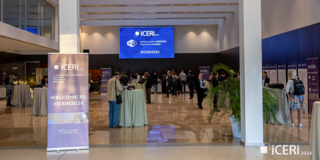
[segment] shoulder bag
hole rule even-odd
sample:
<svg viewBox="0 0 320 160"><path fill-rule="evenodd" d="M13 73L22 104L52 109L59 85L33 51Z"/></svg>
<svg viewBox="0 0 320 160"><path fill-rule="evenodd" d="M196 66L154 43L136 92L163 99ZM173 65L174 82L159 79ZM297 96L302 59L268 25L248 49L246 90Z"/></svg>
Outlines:
<svg viewBox="0 0 320 160"><path fill-rule="evenodd" d="M115 86L116 98L116 102L117 104L121 104L122 103L122 99L121 95L117 95L117 89L116 85L117 79L115 81Z"/></svg>

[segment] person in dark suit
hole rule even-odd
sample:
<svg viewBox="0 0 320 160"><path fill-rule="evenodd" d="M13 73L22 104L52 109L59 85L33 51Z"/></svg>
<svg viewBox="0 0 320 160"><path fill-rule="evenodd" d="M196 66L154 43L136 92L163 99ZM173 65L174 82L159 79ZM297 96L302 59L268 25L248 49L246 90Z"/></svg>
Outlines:
<svg viewBox="0 0 320 160"><path fill-rule="evenodd" d="M219 75L218 72L213 72L212 85L214 87L219 86L220 83L218 77L219 79ZM214 96L214 102L213 100L214 108L217 112L220 112L220 110L218 110L217 106L218 100L218 96L216 93Z"/></svg>
<svg viewBox="0 0 320 160"><path fill-rule="evenodd" d="M41 84L46 87L48 87L48 76L46 75L42 77L44 78L41 80Z"/></svg>
<svg viewBox="0 0 320 160"><path fill-rule="evenodd" d="M200 72L199 74L195 81L195 85L194 85L197 92L198 103L199 109L203 109L202 104L204 97L205 87L206 89L205 82L203 80L202 75Z"/></svg>
<svg viewBox="0 0 320 160"><path fill-rule="evenodd" d="M270 79L269 79L266 71L263 71L263 82L262 82L264 87L265 86L267 86L265 85L270 83Z"/></svg>
<svg viewBox="0 0 320 160"><path fill-rule="evenodd" d="M171 71L167 71L166 82L166 83L167 96L166 96L168 99L169 95L169 89L170 91L171 92L172 92L171 88L172 84L172 78Z"/></svg>
<svg viewBox="0 0 320 160"><path fill-rule="evenodd" d="M222 71L219 76L218 78L219 82L221 82L225 80L225 77L226 75L224 71Z"/></svg>
<svg viewBox="0 0 320 160"><path fill-rule="evenodd" d="M190 98L188 99L192 99L194 94L194 88L193 87L195 79L195 75L193 74L192 74L191 70L190 70L187 77L186 82L186 83L188 86L190 94Z"/></svg>

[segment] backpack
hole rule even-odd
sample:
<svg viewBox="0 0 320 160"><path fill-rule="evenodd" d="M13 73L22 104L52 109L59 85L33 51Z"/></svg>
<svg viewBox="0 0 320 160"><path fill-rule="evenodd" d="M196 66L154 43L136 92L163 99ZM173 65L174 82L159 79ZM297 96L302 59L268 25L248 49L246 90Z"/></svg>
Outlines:
<svg viewBox="0 0 320 160"><path fill-rule="evenodd" d="M177 85L177 80L175 76L173 76L172 79L172 83L173 85Z"/></svg>
<svg viewBox="0 0 320 160"><path fill-rule="evenodd" d="M8 76L4 78L3 82L5 85L9 85L9 81L10 77L9 78Z"/></svg>
<svg viewBox="0 0 320 160"><path fill-rule="evenodd" d="M305 88L303 82L298 78L294 79L293 78L294 84L294 90L293 94L296 95L304 95L305 93Z"/></svg>

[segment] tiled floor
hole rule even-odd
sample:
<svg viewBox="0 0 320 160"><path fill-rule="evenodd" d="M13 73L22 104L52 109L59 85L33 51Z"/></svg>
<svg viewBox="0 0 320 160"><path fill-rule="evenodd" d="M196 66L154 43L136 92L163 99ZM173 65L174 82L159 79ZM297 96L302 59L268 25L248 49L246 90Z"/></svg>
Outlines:
<svg viewBox="0 0 320 160"><path fill-rule="evenodd" d="M152 104L147 104L147 110L149 125L144 127L132 128L111 129L108 127L109 123L108 118L108 104L105 96L101 96L96 93L90 93L90 121L89 125L90 129L89 134L90 145L121 144L135 144L158 143L219 143L226 144L231 143L239 145L240 138L233 138L229 120L227 116L219 120L220 114L214 116L211 125L207 120L209 109L206 99L203 103L205 107L203 110L198 109L196 97L192 100L189 100L189 94L181 94L177 97L165 98L163 94L152 95ZM0 146L46 146L47 136L47 117L32 117L32 107L19 107L7 108L5 105L5 99L0 99ZM295 143L299 142L308 143L310 127L311 117L305 114L303 120L303 125L302 129L297 127L293 128L288 125L274 125L264 124L264 137L265 143Z"/></svg>
<svg viewBox="0 0 320 160"><path fill-rule="evenodd" d="M29 148L7 149L0 149L0 159L3 160L70 160L104 160L108 159L113 160L309 160L311 156L293 155L272 155L272 151L265 154L260 154L259 147L230 146L213 146L209 145L203 146L194 146L185 144L182 146L168 146L162 145L156 146L136 145L123 147L115 146L94 146L87 150L77 152L75 151L65 151L57 153L55 152L45 152L45 148ZM305 151L309 150L309 146L300 146L300 151ZM281 152L280 148L278 152Z"/></svg>

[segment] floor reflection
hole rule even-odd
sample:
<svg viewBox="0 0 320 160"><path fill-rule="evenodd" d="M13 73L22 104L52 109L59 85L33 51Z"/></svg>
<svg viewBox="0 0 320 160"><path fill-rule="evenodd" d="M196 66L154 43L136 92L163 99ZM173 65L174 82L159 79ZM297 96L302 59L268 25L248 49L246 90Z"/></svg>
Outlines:
<svg viewBox="0 0 320 160"><path fill-rule="evenodd" d="M207 100L203 101L204 106L203 110L198 109L196 97L190 101L189 94L181 94L177 97L163 98L166 96L162 94L152 95L152 104L147 104L148 125L143 127L131 128L125 128L115 129L109 128L108 111L108 102L105 97L95 93L90 93L89 124L89 145L119 144L140 144L163 143L218 143L229 144L239 142L239 139L233 138L230 123L228 117L226 116L220 120L221 113L215 115L210 125L207 120L210 109L207 105ZM36 117L32 116L32 107L16 107L10 108L6 107L6 103L5 99L0 99L0 146L46 146L47 142L47 117ZM289 125L276 125L264 124L264 141L267 143L285 143L308 142L309 140L311 117L305 114L302 122L303 126L301 129L298 127L293 128Z"/></svg>

